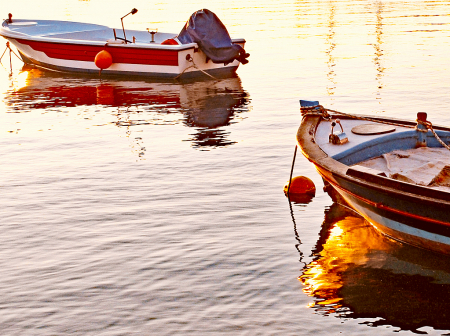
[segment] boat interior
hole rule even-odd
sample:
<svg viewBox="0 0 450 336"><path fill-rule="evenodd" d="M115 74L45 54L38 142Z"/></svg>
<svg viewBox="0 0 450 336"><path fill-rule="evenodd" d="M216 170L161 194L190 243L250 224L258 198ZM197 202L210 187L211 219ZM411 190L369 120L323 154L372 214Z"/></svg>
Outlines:
<svg viewBox="0 0 450 336"><path fill-rule="evenodd" d="M34 21L16 19L13 23L9 23L8 27L12 32L31 36L45 38L74 40L107 43L115 43L124 44L124 34L122 28L110 28L106 26L94 24L65 21L41 20L32 20ZM167 33L148 31L128 30L127 28L126 33L127 40L133 41L137 44L160 44L167 39L176 37L175 33Z"/></svg>
<svg viewBox="0 0 450 336"><path fill-rule="evenodd" d="M2 27L6 27L12 32L29 37L29 36L46 39L46 38L85 42L116 44L125 44L125 36L122 28L111 28L103 25L66 21L44 20L32 20L16 19L11 23L4 22ZM132 43L127 43L128 46L158 46L158 48L168 48L172 49L183 48L187 45L161 45L164 41L177 37L176 33L159 32L155 29L148 29L147 31L126 29L125 32L127 40ZM234 38L232 43L242 43L246 41L242 38Z"/></svg>
<svg viewBox="0 0 450 336"><path fill-rule="evenodd" d="M388 177L405 182L432 187L448 191L450 187L450 150L443 147L431 132L423 133L417 131L413 128L404 126L382 124L365 120L342 118L336 125L332 120L328 121L324 120L319 123L315 135L315 141L326 154L336 160L348 166L369 173ZM447 144L450 140L450 131L436 130L437 136ZM338 144L330 142L329 137L332 132L339 134L345 140Z"/></svg>

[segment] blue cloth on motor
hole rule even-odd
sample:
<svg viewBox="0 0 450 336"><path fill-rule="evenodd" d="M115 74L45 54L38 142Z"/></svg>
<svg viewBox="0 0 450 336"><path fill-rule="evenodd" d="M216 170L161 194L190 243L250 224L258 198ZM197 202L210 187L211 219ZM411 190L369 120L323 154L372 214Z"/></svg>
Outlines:
<svg viewBox="0 0 450 336"><path fill-rule="evenodd" d="M206 55L210 59L215 63L222 63L227 64L232 62L236 59L244 64L248 62L247 57L249 56L241 46L233 43L225 26L214 13L207 9L201 9L192 14L190 18L181 31L177 38L182 44L186 44L194 42L198 44L199 47Z"/></svg>

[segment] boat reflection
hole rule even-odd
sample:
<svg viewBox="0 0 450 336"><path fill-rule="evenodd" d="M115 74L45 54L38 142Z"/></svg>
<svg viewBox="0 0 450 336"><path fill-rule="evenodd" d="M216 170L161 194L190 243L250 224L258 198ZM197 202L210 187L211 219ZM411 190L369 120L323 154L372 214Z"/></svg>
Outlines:
<svg viewBox="0 0 450 336"><path fill-rule="evenodd" d="M450 264L447 257L407 246L383 237L364 220L335 202L326 212L319 239L313 251L313 261L306 265L299 279L304 285L304 292L314 299L310 306L318 313L326 315L332 314L340 318L364 319L364 324L371 326L391 326L419 333L426 333L419 328L428 327L440 330L450 329L450 309L448 305L450 298Z"/></svg>
<svg viewBox="0 0 450 336"><path fill-rule="evenodd" d="M240 114L249 110L249 95L242 87L239 77L200 81L184 82L149 82L141 80L126 80L89 78L56 74L42 71L38 69L25 67L21 73L14 79L14 83L6 94L6 104L13 112L27 112L31 109L42 109L67 108L84 106L103 107L117 107L120 112L114 114L116 120L110 121L120 127L127 127L160 123L163 116L171 115L170 123L182 123L189 127L195 128L192 138L186 140L192 142L194 147L216 147L230 145L235 143L228 139L229 132L223 128L242 118ZM137 110L139 114L138 118L133 116ZM122 116L128 113L127 117Z"/></svg>

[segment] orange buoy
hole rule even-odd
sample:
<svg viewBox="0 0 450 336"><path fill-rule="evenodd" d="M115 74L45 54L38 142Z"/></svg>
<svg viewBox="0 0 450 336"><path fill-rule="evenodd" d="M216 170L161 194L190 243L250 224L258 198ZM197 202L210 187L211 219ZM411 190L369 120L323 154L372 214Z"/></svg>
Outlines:
<svg viewBox="0 0 450 336"><path fill-rule="evenodd" d="M175 39L171 38L169 39L167 39L160 44L164 45L177 45L179 44Z"/></svg>
<svg viewBox="0 0 450 336"><path fill-rule="evenodd" d="M305 194L313 196L315 196L316 189L314 184L312 180L304 176L299 176L292 178L292 179L289 186L289 180L284 187L284 191L286 195L299 194Z"/></svg>
<svg viewBox="0 0 450 336"><path fill-rule="evenodd" d="M97 67L102 70L105 69L109 68L113 62L111 54L107 51L105 50L101 50L95 57L94 62Z"/></svg>

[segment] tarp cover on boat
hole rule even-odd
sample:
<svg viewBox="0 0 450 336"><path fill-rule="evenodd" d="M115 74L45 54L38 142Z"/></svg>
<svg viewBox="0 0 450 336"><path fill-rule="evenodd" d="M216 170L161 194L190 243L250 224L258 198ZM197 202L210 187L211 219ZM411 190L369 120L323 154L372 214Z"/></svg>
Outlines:
<svg viewBox="0 0 450 336"><path fill-rule="evenodd" d="M237 59L243 64L248 63L247 57L249 56L241 46L232 43L230 36L226 28L220 20L214 13L207 9L202 9L193 13L178 36L178 39L181 43L186 44L194 42L198 44L200 48L212 62L228 64Z"/></svg>
<svg viewBox="0 0 450 336"><path fill-rule="evenodd" d="M450 152L445 148L436 148L423 147L419 148L404 150L396 150L378 157L361 162L358 165L378 170L383 172L388 176L394 179L410 183L433 187L439 189L449 190L450 184Z"/></svg>

